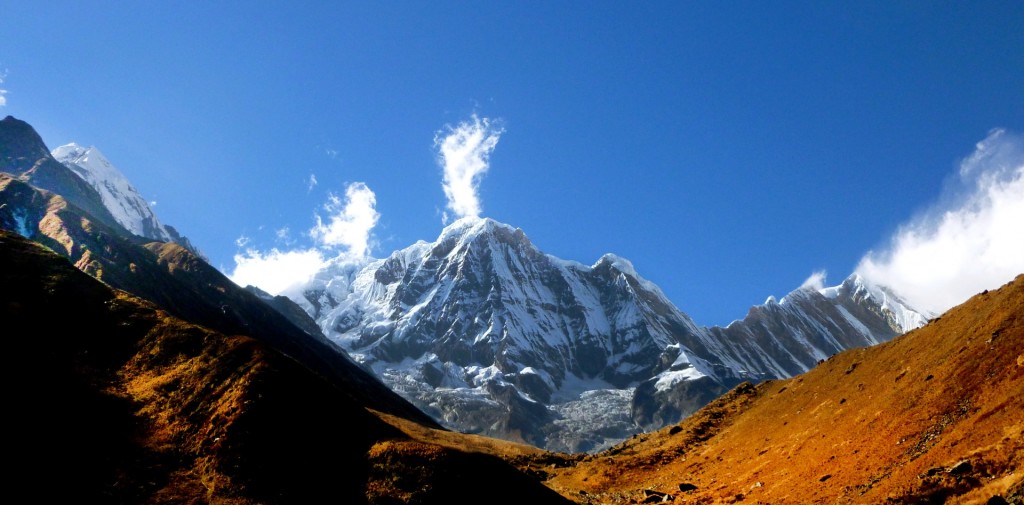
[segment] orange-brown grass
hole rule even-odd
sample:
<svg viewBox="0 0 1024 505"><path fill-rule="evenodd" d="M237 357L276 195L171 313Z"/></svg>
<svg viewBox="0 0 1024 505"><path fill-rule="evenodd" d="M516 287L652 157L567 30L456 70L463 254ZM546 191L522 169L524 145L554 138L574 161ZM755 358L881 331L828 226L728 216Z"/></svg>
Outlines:
<svg viewBox="0 0 1024 505"><path fill-rule="evenodd" d="M381 419L401 431L411 439L423 443L433 444L465 452L486 454L511 459L529 456L541 456L547 452L533 446L477 435L461 433L427 427L400 417L380 412L372 411Z"/></svg>
<svg viewBox="0 0 1024 505"><path fill-rule="evenodd" d="M937 503L984 503L994 496L1021 500L1024 462L1024 275L997 291L980 294L926 326L880 346L839 353L806 374L788 380L741 386L677 425L637 437L567 468L555 469L549 486L584 503L629 503L665 501L671 503Z"/></svg>
<svg viewBox="0 0 1024 505"><path fill-rule="evenodd" d="M387 440L376 443L368 453L370 464L367 495L371 503L437 504L442 503L529 503L542 504L563 502L562 497L538 485L537 479L517 471L512 471L508 464L483 452L457 450L448 446L412 440ZM459 434L444 439L460 446Z"/></svg>
<svg viewBox="0 0 1024 505"><path fill-rule="evenodd" d="M565 503L563 498L492 454L527 450L471 438L462 443L455 434L432 433L391 417L388 423L366 408L361 396L347 389L359 386L325 380L263 342L243 335L227 335L177 319L151 304L104 285L82 273L51 252L0 229L0 320L4 325L6 369L12 378L6 416L11 443L5 454L13 469L8 478L19 485L19 499L49 503L249 504L304 503L466 503L492 492L496 482L508 487L486 501L494 503ZM425 442L414 440L391 424L402 425L408 433L427 433Z"/></svg>

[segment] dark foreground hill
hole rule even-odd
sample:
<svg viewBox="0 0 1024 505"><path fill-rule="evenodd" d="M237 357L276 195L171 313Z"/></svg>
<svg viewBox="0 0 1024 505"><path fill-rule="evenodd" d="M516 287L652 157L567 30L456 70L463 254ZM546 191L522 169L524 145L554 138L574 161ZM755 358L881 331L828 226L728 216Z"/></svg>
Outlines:
<svg viewBox="0 0 1024 505"><path fill-rule="evenodd" d="M998 290L979 294L922 328L875 347L844 352L825 361L809 372L791 379L740 386L677 425L634 438L600 454L586 457L567 469L553 469L549 486L586 503L628 503L651 502L688 503L1024 503L1024 274Z"/></svg>
<svg viewBox="0 0 1024 505"><path fill-rule="evenodd" d="M0 320L3 326L8 397L5 404L9 481L20 498L51 503L468 503L482 498L494 503L560 503L566 500L497 458L472 449L459 450L409 436L417 424L367 409L362 397L313 372L263 342L243 335L227 335L180 320L151 304L100 283L44 247L0 229ZM530 452L525 447L489 445L486 452Z"/></svg>
<svg viewBox="0 0 1024 505"><path fill-rule="evenodd" d="M350 360L333 344L320 334L310 334L260 300L258 296L236 285L202 259L178 244L157 242L124 233L117 228L105 225L71 204L63 197L0 173L0 228L15 230L64 256L80 270L115 288L129 292L157 305L176 317L225 334L243 334L261 341L335 383L348 385L348 392L365 406L429 424L434 422Z"/></svg>

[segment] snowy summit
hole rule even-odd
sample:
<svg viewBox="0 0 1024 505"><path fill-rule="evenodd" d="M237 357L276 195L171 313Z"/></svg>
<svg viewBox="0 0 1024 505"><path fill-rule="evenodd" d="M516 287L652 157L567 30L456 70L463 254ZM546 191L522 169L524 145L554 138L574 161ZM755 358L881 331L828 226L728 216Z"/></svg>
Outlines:
<svg viewBox="0 0 1024 505"><path fill-rule="evenodd" d="M119 223L133 234L157 240L169 242L174 241L177 234L172 232L159 221L149 205L121 172L95 147L85 148L74 143L70 143L56 148L50 153L54 158L66 166L96 189L100 195L105 206Z"/></svg>

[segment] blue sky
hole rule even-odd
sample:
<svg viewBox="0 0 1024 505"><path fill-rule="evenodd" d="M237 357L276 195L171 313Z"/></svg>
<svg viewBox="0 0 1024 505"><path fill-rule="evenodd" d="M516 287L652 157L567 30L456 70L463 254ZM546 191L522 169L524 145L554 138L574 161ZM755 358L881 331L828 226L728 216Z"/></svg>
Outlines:
<svg viewBox="0 0 1024 505"><path fill-rule="evenodd" d="M502 131L477 189L483 215L520 227L544 252L589 264L608 251L627 258L699 324L723 324L743 316L749 306L797 288L812 272L827 271L832 284L854 271L869 251L886 251L894 235L962 203L973 183L958 172L995 128L1007 131L990 142L1015 162L1024 115L1024 2L929 3L873 2L310 2L73 3L0 0L0 112L31 122L51 148L69 142L97 146L155 206L158 216L191 238L216 266L231 272L241 236L257 251L311 247L310 231L332 193L342 199L351 183L363 183L375 194L376 221L369 253L377 257L440 233L446 204L435 136L477 115ZM1024 220L1011 190L1008 221ZM1012 240L1000 256L1024 256Z"/></svg>

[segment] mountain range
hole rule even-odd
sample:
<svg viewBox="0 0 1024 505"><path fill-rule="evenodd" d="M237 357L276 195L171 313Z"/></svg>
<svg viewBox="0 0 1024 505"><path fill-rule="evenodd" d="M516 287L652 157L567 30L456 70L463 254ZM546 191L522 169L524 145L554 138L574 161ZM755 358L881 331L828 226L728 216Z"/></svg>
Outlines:
<svg viewBox="0 0 1024 505"><path fill-rule="evenodd" d="M306 285L274 298L251 286L241 291L205 262L196 248L173 228L163 224L130 183L97 148L66 144L49 152L29 125L8 117L0 134L6 139L0 187L8 207L0 212L0 223L64 252L83 270L108 283L158 303L182 317L230 332L288 326L288 344L332 374L332 361L352 359L442 425L462 432L482 434L565 452L595 451L638 433L674 423L741 382L784 378L806 371L825 358L846 349L877 344L924 323L928 316L911 308L890 290L853 275L834 288L800 288L777 302L773 297L727 327L702 327L671 303L657 286L640 276L630 261L609 253L590 266L545 255L517 228L485 218L464 218L446 227L434 242L418 242L385 258L354 263L341 257ZM266 339L280 339L277 332L267 331ZM210 298L209 287L220 293Z"/></svg>
<svg viewBox="0 0 1024 505"><path fill-rule="evenodd" d="M624 503L754 503L1024 504L1024 274L1000 288L980 293L918 329L877 346L846 351L832 357L810 371L790 379L742 384L686 419L653 433L639 435L598 454L568 459L557 465L544 461L549 486L585 504Z"/></svg>
<svg viewBox="0 0 1024 505"><path fill-rule="evenodd" d="M461 440L454 434L433 434L441 427L354 362L308 323L306 331L254 293L239 287L185 246L133 234L108 212L96 216L75 204L102 206L98 191L50 155L33 129L11 116L0 122L0 233L0 312L13 364L7 370L21 384L13 394L14 432L24 439L10 453L18 466L13 477L44 501L114 503L308 503L327 500L351 503L448 503L486 492L489 477L511 486L494 500L499 503L564 503L562 498L496 456L524 454L537 449L488 441ZM296 306L289 314L305 316Z"/></svg>
<svg viewBox="0 0 1024 505"><path fill-rule="evenodd" d="M448 225L434 242L421 242L364 265L339 262L323 270L307 285L286 293L315 320L325 335L345 349L354 359L372 368L385 383L445 425L457 430L529 443L546 449L573 452L601 449L642 430L656 429L681 419L740 382L785 378L805 371L841 350L877 344L925 323L927 316L910 308L895 293L855 275L835 287L798 289L779 301L771 299L728 327L702 327L671 303L657 286L640 276L629 261L609 253L590 266L543 254L520 229L485 218L469 217Z"/></svg>
<svg viewBox="0 0 1024 505"><path fill-rule="evenodd" d="M590 266L545 255L518 228L476 217L453 222L434 242L418 242L385 258L354 263L338 259L306 285L280 296L240 287L209 265L193 245L159 220L134 188L97 149L68 145L50 152L30 125L9 116L0 122L0 309L11 359L14 480L39 500L117 503L374 503L733 503L737 501L871 503L1024 503L1020 415L1024 412L1024 277L939 316L917 312L888 289L855 275L832 287L806 286L750 309L746 317L723 328L698 326L623 258L608 254ZM442 426L531 444L522 444L445 430ZM575 453L551 453L530 445Z"/></svg>

